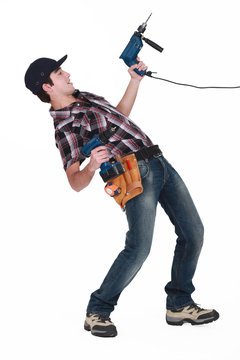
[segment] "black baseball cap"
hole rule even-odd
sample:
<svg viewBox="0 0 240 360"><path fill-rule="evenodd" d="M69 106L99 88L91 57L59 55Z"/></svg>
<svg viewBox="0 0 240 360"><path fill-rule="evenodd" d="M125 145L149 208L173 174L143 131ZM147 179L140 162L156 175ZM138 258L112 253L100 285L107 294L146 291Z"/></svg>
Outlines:
<svg viewBox="0 0 240 360"><path fill-rule="evenodd" d="M40 58L31 63L25 74L25 84L27 88L33 92L34 95L38 94L41 89L41 88L45 81L52 71L53 71L60 67L65 60L67 59L67 55L66 55L57 61L49 58Z"/></svg>

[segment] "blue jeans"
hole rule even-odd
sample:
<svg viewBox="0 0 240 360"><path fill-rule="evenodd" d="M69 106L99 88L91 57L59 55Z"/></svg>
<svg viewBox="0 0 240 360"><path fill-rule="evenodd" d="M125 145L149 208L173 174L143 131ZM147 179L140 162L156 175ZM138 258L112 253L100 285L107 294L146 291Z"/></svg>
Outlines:
<svg viewBox="0 0 240 360"><path fill-rule="evenodd" d="M111 267L100 288L91 294L90 300L86 312L102 314L109 314L113 311L116 304L122 291L132 280L140 269L148 255L151 248L157 204L160 203L174 225L177 238L171 273L171 281L164 287L167 294L167 300L166 305L167 309L172 309L182 307L194 303L191 297L191 295L195 289L192 282L203 242L203 226L197 211L189 193L182 179L174 169L163 156L146 160L142 160L138 161L144 192L126 203L126 214L129 226L129 230L126 235L125 247L119 254Z"/></svg>

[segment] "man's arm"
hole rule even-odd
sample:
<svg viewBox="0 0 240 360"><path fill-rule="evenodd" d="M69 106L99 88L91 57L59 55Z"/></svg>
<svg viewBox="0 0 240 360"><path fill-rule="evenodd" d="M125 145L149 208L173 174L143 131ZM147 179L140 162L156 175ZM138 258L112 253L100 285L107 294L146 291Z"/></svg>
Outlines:
<svg viewBox="0 0 240 360"><path fill-rule="evenodd" d="M124 114L124 115L129 116L130 113L134 104L138 91L139 86L141 81L143 77L137 74L134 70L136 68L141 71L142 70L146 70L147 68L143 62L138 58L136 59L140 62L139 63L131 66L128 71L131 77L129 84L123 96L123 97L117 106L116 109Z"/></svg>
<svg viewBox="0 0 240 360"><path fill-rule="evenodd" d="M109 159L106 146L100 146L92 150L90 160L83 170L80 170L79 161L71 165L66 171L67 176L70 184L73 189L78 192L88 186L92 179L94 175L96 170L100 167L102 163L109 160Z"/></svg>

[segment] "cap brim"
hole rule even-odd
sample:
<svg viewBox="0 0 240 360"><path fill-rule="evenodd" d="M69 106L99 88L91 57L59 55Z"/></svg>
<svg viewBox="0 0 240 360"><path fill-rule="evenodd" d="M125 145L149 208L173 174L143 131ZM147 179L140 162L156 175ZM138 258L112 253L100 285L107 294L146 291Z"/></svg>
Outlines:
<svg viewBox="0 0 240 360"><path fill-rule="evenodd" d="M68 55L66 55L59 60L57 62L58 67L60 67L65 60L66 60Z"/></svg>

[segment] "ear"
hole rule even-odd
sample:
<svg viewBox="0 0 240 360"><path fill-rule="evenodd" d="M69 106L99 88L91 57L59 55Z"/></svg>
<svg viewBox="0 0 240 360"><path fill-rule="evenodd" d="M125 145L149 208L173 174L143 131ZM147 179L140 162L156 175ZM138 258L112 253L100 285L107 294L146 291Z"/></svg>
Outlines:
<svg viewBox="0 0 240 360"><path fill-rule="evenodd" d="M48 93L51 92L51 87L52 89L51 85L50 85L46 83L45 82L42 86L42 89L46 92Z"/></svg>

